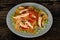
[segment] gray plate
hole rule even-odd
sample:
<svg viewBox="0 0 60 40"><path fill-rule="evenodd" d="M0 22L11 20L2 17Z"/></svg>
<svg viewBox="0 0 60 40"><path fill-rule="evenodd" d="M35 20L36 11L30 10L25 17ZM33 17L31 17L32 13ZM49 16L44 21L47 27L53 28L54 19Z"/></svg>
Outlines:
<svg viewBox="0 0 60 40"><path fill-rule="evenodd" d="M53 21L53 19L50 11L45 7L39 4L35 3L23 3L18 5L17 5L10 10L7 15L6 20L7 25L10 30L17 35L28 38L31 38L40 36L44 34L51 28ZM44 26L46 26L46 28L42 30L37 34L35 35L25 33L17 32L14 28L12 24L12 21L10 16L14 13L15 13L16 8L20 6L33 6L40 9L44 10L48 15L48 24Z"/></svg>

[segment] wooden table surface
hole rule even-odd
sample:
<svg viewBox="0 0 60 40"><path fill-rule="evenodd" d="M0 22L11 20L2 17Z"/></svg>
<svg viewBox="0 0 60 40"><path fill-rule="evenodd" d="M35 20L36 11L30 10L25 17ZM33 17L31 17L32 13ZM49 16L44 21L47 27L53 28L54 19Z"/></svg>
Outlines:
<svg viewBox="0 0 60 40"><path fill-rule="evenodd" d="M27 0L29 1L23 0L0 0L0 40L26 40L24 39L29 40L60 40L60 2L56 0L52 1L53 0L48 1L44 1L34 0L29 0L31 1ZM50 30L45 34L39 37L33 38L29 39L31 38L27 39L29 38L24 38L16 35L10 31L6 24L6 16L9 10L16 5L21 3L25 3L23 2L35 2L43 5L48 8L51 12L53 16L53 24Z"/></svg>

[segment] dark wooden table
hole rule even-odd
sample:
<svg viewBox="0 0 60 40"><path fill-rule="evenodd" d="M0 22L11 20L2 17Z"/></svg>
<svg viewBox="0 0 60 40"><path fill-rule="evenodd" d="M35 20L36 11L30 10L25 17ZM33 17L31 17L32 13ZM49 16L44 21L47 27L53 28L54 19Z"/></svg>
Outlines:
<svg viewBox="0 0 60 40"><path fill-rule="evenodd" d="M45 1L41 0L43 1L35 0L29 0L31 1L27 0L29 1L23 0L0 0L0 40L26 40L24 39L29 40L60 40L60 2L57 0L55 0L51 1L53 0L48 1L48 0ZM27 39L29 38L24 38L16 35L9 30L6 24L6 16L9 10L13 7L18 4L23 3L24 2L35 2L43 5L48 8L51 12L53 16L53 24L50 30L45 34L39 37L33 38L29 39L31 38Z"/></svg>

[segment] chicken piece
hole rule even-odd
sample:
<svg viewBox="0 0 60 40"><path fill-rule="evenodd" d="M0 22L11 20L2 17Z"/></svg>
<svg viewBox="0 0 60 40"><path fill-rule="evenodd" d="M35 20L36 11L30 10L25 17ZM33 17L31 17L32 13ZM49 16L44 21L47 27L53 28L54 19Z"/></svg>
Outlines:
<svg viewBox="0 0 60 40"><path fill-rule="evenodd" d="M39 17L38 19L38 23L39 27L43 26L41 25L42 21L42 17Z"/></svg>
<svg viewBox="0 0 60 40"><path fill-rule="evenodd" d="M18 19L22 17L25 17L29 15L29 13L24 13L26 14L22 14L18 16L14 17L13 18L17 20Z"/></svg>
<svg viewBox="0 0 60 40"><path fill-rule="evenodd" d="M20 10L23 10L24 8L25 7L21 6L17 8Z"/></svg>
<svg viewBox="0 0 60 40"><path fill-rule="evenodd" d="M42 20L42 26L44 26L44 20Z"/></svg>
<svg viewBox="0 0 60 40"><path fill-rule="evenodd" d="M35 15L31 15L31 17L36 18L36 16Z"/></svg>
<svg viewBox="0 0 60 40"><path fill-rule="evenodd" d="M32 29L33 29L33 27L30 22L26 21L25 23Z"/></svg>
<svg viewBox="0 0 60 40"><path fill-rule="evenodd" d="M29 9L25 9L21 7L18 8L18 10L17 8L15 13L17 14L21 14L25 12L25 14L28 10Z"/></svg>
<svg viewBox="0 0 60 40"><path fill-rule="evenodd" d="M26 9L22 10L19 12L20 14L24 12L27 12L28 10L29 9Z"/></svg>
<svg viewBox="0 0 60 40"><path fill-rule="evenodd" d="M22 23L21 21L20 24L21 27L26 29L29 28L27 25Z"/></svg>

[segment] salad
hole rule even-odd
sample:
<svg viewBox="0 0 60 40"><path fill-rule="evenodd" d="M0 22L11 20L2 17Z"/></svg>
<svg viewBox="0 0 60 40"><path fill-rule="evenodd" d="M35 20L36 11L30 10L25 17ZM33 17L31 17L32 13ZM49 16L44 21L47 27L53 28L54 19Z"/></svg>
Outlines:
<svg viewBox="0 0 60 40"><path fill-rule="evenodd" d="M40 29L41 28L45 28L45 24L49 23L48 22L48 14L42 10L38 8L36 8L33 6L19 6L16 10L14 14L13 16L12 14L12 22L13 20L15 30L16 30L20 32L30 33L35 34L38 32L38 27Z"/></svg>

